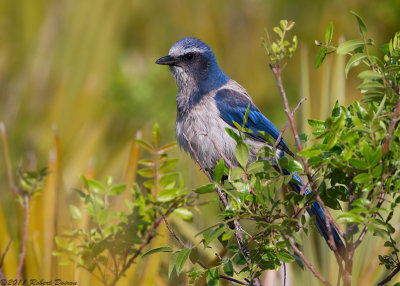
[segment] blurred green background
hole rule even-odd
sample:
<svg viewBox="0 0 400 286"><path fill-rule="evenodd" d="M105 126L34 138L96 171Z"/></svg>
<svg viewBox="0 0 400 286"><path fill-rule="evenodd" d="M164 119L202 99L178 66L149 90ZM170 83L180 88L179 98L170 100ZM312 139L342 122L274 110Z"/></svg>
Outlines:
<svg viewBox="0 0 400 286"><path fill-rule="evenodd" d="M143 138L148 138L154 123L159 122L164 143L175 139L174 128L176 112L175 99L177 88L167 68L155 65L155 60L167 54L173 43L185 36L198 37L210 45L225 73L245 87L265 115L281 129L286 121L283 106L273 76L268 67L267 56L260 39L265 36L264 27L270 31L282 19L295 20L295 32L299 39L300 47L284 74L284 82L292 107L296 105L300 97L308 96L299 125L305 131L305 118L321 118L334 97L346 104L362 97L355 87L360 83L351 71L349 80L344 84L343 59L330 59L318 70L314 70L313 63L317 50L313 40L323 40L325 28L331 20L334 25L334 42L338 42L340 37L347 39L359 37L354 17L348 12L353 9L365 19L368 29L368 35L376 40L377 48L372 52L379 53L379 46L388 41L400 27L400 1L335 0L325 1L312 0L296 1L237 0L169 1L120 0L110 1L100 0L60 1L21 1L5 0L0 2L0 121L5 122L13 167L21 164L26 170L46 166L54 151L54 129L59 134L62 158L63 189L70 199L72 188L79 185L79 175L91 170L99 180L111 174L118 182L122 176L132 140L137 130L143 130ZM1 152L0 159L0 197L9 230L16 238L18 210L13 207L14 197L7 183L6 169ZM185 176L187 187L197 186L206 179L184 153L176 151L176 156L181 158L180 167ZM289 134L284 140L294 142Z"/></svg>

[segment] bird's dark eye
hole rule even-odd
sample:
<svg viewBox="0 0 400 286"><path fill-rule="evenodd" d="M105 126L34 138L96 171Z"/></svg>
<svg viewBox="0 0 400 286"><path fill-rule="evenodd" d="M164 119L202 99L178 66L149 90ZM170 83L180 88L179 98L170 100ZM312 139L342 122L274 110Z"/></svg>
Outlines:
<svg viewBox="0 0 400 286"><path fill-rule="evenodd" d="M184 58L187 60L192 60L194 56L194 54L192 53L188 53L184 55Z"/></svg>

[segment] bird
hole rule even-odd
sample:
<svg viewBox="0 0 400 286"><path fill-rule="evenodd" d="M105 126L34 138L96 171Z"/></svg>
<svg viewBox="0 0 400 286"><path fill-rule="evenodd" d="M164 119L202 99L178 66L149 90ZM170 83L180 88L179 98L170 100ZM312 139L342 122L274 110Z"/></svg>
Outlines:
<svg viewBox="0 0 400 286"><path fill-rule="evenodd" d="M237 131L234 121L241 124L248 109L248 117L245 128L249 129L247 143L255 147L249 149L249 164L257 159L257 153L259 149L268 144L260 131L266 132L276 141L280 135L279 131L271 121L261 113L246 90L239 84L227 76L218 65L215 55L211 48L201 40L191 37L179 39L170 49L168 55L157 59L156 64L168 66L179 88L176 96L177 114L175 128L178 145L204 168L211 175L218 162L222 157L228 160L235 166L239 165L235 155L236 142L226 131L226 127ZM329 232L326 224L324 211L318 202L314 202L306 209L310 216L315 216L315 224L319 232L328 243L329 240ZM282 137L276 145L276 158L282 158L286 154L294 156ZM331 230L338 253L343 257L344 244L335 228L331 223ZM293 174L293 178L299 183L289 182L290 186L296 193L300 193L304 185L300 175ZM282 173L286 175L291 174L283 168ZM305 187L304 194L312 193ZM272 159L273 163L278 170L277 162Z"/></svg>

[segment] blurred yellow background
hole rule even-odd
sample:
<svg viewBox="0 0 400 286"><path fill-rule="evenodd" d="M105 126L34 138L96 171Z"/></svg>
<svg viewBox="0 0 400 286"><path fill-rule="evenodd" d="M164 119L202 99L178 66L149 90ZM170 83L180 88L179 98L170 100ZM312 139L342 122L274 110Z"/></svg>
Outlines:
<svg viewBox="0 0 400 286"><path fill-rule="evenodd" d="M294 32L299 38L299 48L284 74L284 82L292 107L296 105L300 97L308 97L299 125L304 131L306 118L324 118L330 103L338 97L343 105L362 97L355 87L360 83L351 71L349 80L344 83L344 60L337 57L329 58L320 69L314 71L313 64L317 49L313 40L323 40L325 28L332 21L334 25L334 42L338 42L340 37L347 39L358 37L358 29L354 18L348 11L353 10L363 17L368 27L368 35L374 39L377 46L372 52L379 53L379 47L400 29L400 1L336 0L325 1L311 0L300 1L224 0L183 1L141 0L88 1L47 0L25 1L2 0L0 4L0 121L4 122L8 137L12 166L22 165L26 169L40 168L57 162L58 183L52 186L65 209L59 211L66 227L70 226L68 204L75 199L71 189L80 185L79 175L90 172L96 178L102 180L108 175L112 175L118 183L122 178L133 137L140 128L144 138L149 138L153 124L159 122L164 143L175 140L174 128L176 111L175 101L176 85L167 68L155 65L155 60L167 54L171 45L181 38L188 36L200 38L212 47L220 65L226 74L244 86L265 115L281 129L286 121L283 107L273 76L268 67L267 56L260 39L265 36L264 27L273 34L272 29L281 19L295 20ZM14 255L18 253L22 211L14 202L15 198L7 183L6 167L2 151L0 157L0 197L6 225L0 226L7 229L14 241ZM177 151L175 156L182 159L178 167L184 174L187 188L200 185L206 179L184 153ZM160 285L169 283L159 272L164 271L162 261L154 262L153 280L145 282L145 276L135 281L143 285ZM207 215L197 216L191 226L196 232L215 219L215 210L210 208ZM38 265L32 273L48 273ZM0 253L4 252L6 239L0 241ZM40 235L32 226L31 240ZM314 258L329 268L320 256ZM150 275L146 270L146 261L141 271ZM56 131L59 142L55 144L54 135ZM289 134L284 140L294 142ZM42 204L43 208L55 207ZM79 285L88 285L88 280ZM46 250L38 249L36 254ZM12 260L11 253L6 259ZM303 272L302 277L310 277Z"/></svg>

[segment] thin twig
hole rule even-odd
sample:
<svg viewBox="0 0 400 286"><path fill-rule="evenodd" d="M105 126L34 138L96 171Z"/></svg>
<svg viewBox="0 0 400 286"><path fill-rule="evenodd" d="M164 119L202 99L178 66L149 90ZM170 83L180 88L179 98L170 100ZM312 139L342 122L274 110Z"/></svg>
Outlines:
<svg viewBox="0 0 400 286"><path fill-rule="evenodd" d="M17 271L15 280L18 281L21 275L22 270L26 253L26 249L29 227L28 229L29 223L29 206L30 198L28 195L24 196L24 208L25 214L24 229L21 252L19 258L19 263Z"/></svg>
<svg viewBox="0 0 400 286"><path fill-rule="evenodd" d="M214 140L211 139L213 138L208 137L209 139L213 144L215 148L219 154L224 160L228 165L230 168L234 168L234 166L232 162L225 156L219 148Z"/></svg>
<svg viewBox="0 0 400 286"><path fill-rule="evenodd" d="M354 243L354 248L357 248L361 243L365 236L367 232L369 227L370 222L369 220L363 229L359 237ZM378 208L381 206L384 201L385 193L383 192L382 191L379 197L379 200L376 206ZM371 216L372 220L377 215L378 211L377 209Z"/></svg>
<svg viewBox="0 0 400 286"><path fill-rule="evenodd" d="M186 247L184 243L180 237L178 237L174 231L170 226L167 220L163 214L162 217L168 229L171 234L178 242L183 248L187 248Z"/></svg>
<svg viewBox="0 0 400 286"><path fill-rule="evenodd" d="M286 263L283 263L284 275L284 280L283 283L284 281L283 285L286 286Z"/></svg>
<svg viewBox="0 0 400 286"><path fill-rule="evenodd" d="M397 265L397 266L387 277L377 284L377 286L381 286L389 282L400 270L400 265Z"/></svg>
<svg viewBox="0 0 400 286"><path fill-rule="evenodd" d="M6 278L2 269L2 267L0 267L0 280L2 281L6 280Z"/></svg>
<svg viewBox="0 0 400 286"><path fill-rule="evenodd" d="M310 270L316 278L326 285L331 285L313 266L308 260L305 256L297 247L290 237L289 235L285 235L285 236L291 245L294 250L294 251L301 259L306 265Z"/></svg>
<svg viewBox="0 0 400 286"><path fill-rule="evenodd" d="M287 120L285 124L276 141L274 145L274 148L278 148L276 147L278 146L289 123L289 120ZM297 105L293 110L291 113L292 118L297 111L300 106L306 99L307 98L302 98Z"/></svg>
<svg viewBox="0 0 400 286"><path fill-rule="evenodd" d="M0 268L2 267L5 259L5 257L8 251L12 241L12 238L10 238L8 243L2 255L0 262Z"/></svg>
<svg viewBox="0 0 400 286"><path fill-rule="evenodd" d="M219 275L220 278L227 280L231 282L234 282L241 285L249 285L249 284L238 280L224 275Z"/></svg>

